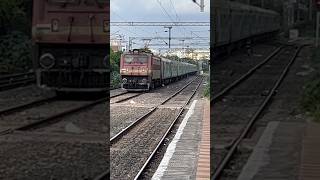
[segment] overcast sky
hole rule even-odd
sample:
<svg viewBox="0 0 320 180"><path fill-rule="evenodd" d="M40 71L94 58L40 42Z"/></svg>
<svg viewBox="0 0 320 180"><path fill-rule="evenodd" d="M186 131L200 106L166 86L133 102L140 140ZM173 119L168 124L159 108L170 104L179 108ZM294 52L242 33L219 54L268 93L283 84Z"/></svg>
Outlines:
<svg viewBox="0 0 320 180"><path fill-rule="evenodd" d="M126 22L142 21L146 22L150 21L163 22L170 22L174 21L177 22L181 21L184 22L188 21L195 22L209 22L210 18L210 0L205 0L205 11L200 13L200 7L191 0L111 0L111 22L119 21ZM111 26L111 37L114 38L120 35L123 36L126 41L128 41L129 37L152 37L156 36L167 37L169 32L164 32L166 29L160 26L154 27L136 27L138 26L115 27ZM172 37L209 37L209 31L210 27L180 27L174 26L172 29ZM166 43L169 40L152 40L150 44L154 43L156 44L163 43L163 46L158 47L167 47ZM136 46L143 46L143 41L135 40ZM170 44L182 44L182 41L172 40ZM195 43L203 44L205 41L197 41ZM186 40L185 44L191 43ZM209 42L209 38L206 42Z"/></svg>

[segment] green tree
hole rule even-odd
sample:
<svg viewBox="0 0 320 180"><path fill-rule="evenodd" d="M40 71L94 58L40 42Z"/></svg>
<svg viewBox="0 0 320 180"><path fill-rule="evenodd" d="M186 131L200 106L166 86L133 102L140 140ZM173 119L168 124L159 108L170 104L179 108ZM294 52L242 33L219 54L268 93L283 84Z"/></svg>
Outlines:
<svg viewBox="0 0 320 180"><path fill-rule="evenodd" d="M0 64L0 73L2 74L24 72L29 70L32 68L31 53L31 42L30 38L31 34L32 14L32 0L0 0Z"/></svg>
<svg viewBox="0 0 320 180"><path fill-rule="evenodd" d="M8 34L10 32L14 31L29 32L31 27L28 27L28 20L24 7L27 7L28 5L24 3L29 2L30 4L30 1L18 0L1 0L0 3L0 36Z"/></svg>
<svg viewBox="0 0 320 180"><path fill-rule="evenodd" d="M119 85L121 81L120 72L120 60L122 52L114 52L110 47L110 60L111 76L111 85L114 87L120 86Z"/></svg>
<svg viewBox="0 0 320 180"><path fill-rule="evenodd" d="M111 71L114 72L119 72L120 70L120 59L122 52L118 51L120 52L114 52L110 47L110 61Z"/></svg>
<svg viewBox="0 0 320 180"><path fill-rule="evenodd" d="M198 63L194 60L190 58L180 58L176 55L168 55L164 57L171 60L172 60L185 62L193 64L197 64Z"/></svg>
<svg viewBox="0 0 320 180"><path fill-rule="evenodd" d="M0 39L0 74L16 73L20 72L24 72L29 70L32 68L31 53L31 40L27 36L22 33L17 31L14 31L10 33L10 34L2 36Z"/></svg>

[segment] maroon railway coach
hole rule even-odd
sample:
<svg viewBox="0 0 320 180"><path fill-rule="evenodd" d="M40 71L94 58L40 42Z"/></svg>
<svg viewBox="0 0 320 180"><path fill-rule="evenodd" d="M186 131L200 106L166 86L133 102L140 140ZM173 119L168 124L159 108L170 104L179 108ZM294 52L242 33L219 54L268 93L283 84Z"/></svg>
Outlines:
<svg viewBox="0 0 320 180"><path fill-rule="evenodd" d="M33 24L32 28L33 50L33 62L38 84L41 88L51 89L60 92L99 92L106 91L109 87L109 75L110 73L108 57L109 51L109 0L33 0Z"/></svg>

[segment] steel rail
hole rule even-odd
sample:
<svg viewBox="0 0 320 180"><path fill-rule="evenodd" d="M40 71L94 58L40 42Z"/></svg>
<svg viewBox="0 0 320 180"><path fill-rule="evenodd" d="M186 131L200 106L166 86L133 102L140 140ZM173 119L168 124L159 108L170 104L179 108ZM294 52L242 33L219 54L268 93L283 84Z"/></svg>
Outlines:
<svg viewBox="0 0 320 180"><path fill-rule="evenodd" d="M90 108L94 106L102 103L107 102L107 98L101 98L103 99L96 100L90 103L87 103L81 106L68 110L62 112L48 117L44 119L27 124L19 127L11 128L7 130L0 132L1 135L3 135L11 133L15 131L23 131L32 130L40 128L45 125L49 125L62 121L62 118L84 110Z"/></svg>
<svg viewBox="0 0 320 180"><path fill-rule="evenodd" d="M263 61L252 68L246 73L236 80L229 85L217 94L211 99L211 105L215 104L218 101L226 94L231 90L242 82L249 77L259 68L265 64L270 60L277 54L279 53L279 51L285 46L281 46L274 51L266 58Z"/></svg>
<svg viewBox="0 0 320 180"><path fill-rule="evenodd" d="M169 97L157 105L153 107L152 108L152 109L140 117L125 128L110 139L110 143L112 144L114 143L121 137L131 129L139 123L144 119L154 112L157 108L165 103L174 97L182 91L198 78L197 76L196 78L195 78L183 87L177 91Z"/></svg>
<svg viewBox="0 0 320 180"><path fill-rule="evenodd" d="M4 80L17 77L21 77L30 75L34 75L34 72L30 72L26 73L21 73L17 74L5 75L0 76L0 80Z"/></svg>
<svg viewBox="0 0 320 180"><path fill-rule="evenodd" d="M109 169L108 171L104 172L103 173L98 175L98 176L93 179L96 180L109 180L110 173Z"/></svg>
<svg viewBox="0 0 320 180"><path fill-rule="evenodd" d="M114 98L128 93L129 92L123 92L125 93L120 93L109 97L111 98L109 99Z"/></svg>
<svg viewBox="0 0 320 180"><path fill-rule="evenodd" d="M282 81L283 81L289 70L291 66L294 62L303 46L299 46L297 50L295 51L294 55L284 69L269 94L258 109L250 119L247 124L245 128L242 132L235 140L233 144L230 148L226 156L224 156L223 160L215 170L213 175L210 180L216 180L221 176L224 169L227 164L231 159L233 155L236 151L240 143L246 136L249 132L251 128L254 124L267 105L271 100L277 89L280 85Z"/></svg>
<svg viewBox="0 0 320 180"><path fill-rule="evenodd" d="M36 81L35 80L34 73L32 72L28 73L26 73L16 74L10 75L0 76L0 89L3 90L12 88L21 86L22 85L31 83Z"/></svg>
<svg viewBox="0 0 320 180"><path fill-rule="evenodd" d="M139 122L155 111L158 107L171 99L187 87L199 77L197 77L192 80L186 85L180 89L172 95L158 105L154 107L148 112L139 118L124 129L118 133L110 139L110 144L114 143L117 140L124 135L122 134L128 131L134 127ZM102 180L107 179L110 173L110 171L108 170L99 175L93 180Z"/></svg>
<svg viewBox="0 0 320 180"><path fill-rule="evenodd" d="M20 105L0 110L0 116L10 114L16 112L21 111L25 109L40 105L48 102L51 102L57 99L57 97L50 97L52 98L42 99L38 100L27 103Z"/></svg>
<svg viewBox="0 0 320 180"><path fill-rule="evenodd" d="M200 80L200 81L195 89L191 95L188 99L186 103L181 107L179 112L178 114L173 121L169 127L166 132L162 137L162 138L156 147L150 155L143 166L135 177L134 180L137 180L143 172L154 156L158 150L159 148L163 143L163 142L168 135L179 118L182 114L185 108L189 103L196 93L198 89L203 81L203 76Z"/></svg>
<svg viewBox="0 0 320 180"><path fill-rule="evenodd" d="M123 102L128 100L139 96L145 93L140 93L123 99L121 99L111 103L110 101L110 104L113 104ZM124 94L120 94L119 96L122 95L127 94L129 93L122 93ZM111 97L114 98L114 97L115 96Z"/></svg>

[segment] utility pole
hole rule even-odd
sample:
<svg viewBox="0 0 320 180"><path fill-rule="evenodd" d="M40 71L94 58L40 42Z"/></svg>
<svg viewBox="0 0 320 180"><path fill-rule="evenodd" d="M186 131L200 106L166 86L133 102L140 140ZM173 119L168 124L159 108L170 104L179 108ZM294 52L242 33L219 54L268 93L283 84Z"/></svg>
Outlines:
<svg viewBox="0 0 320 180"><path fill-rule="evenodd" d="M129 37L129 50L132 50L133 40L134 39L136 38L133 37Z"/></svg>
<svg viewBox="0 0 320 180"><path fill-rule="evenodd" d="M316 47L320 46L319 45L319 27L320 29L319 25L320 21L319 23L320 19L320 11L319 13L320 5L320 0L317 0L316 3L317 8L317 12L316 17L317 15L316 20L316 40L315 38L316 42Z"/></svg>
<svg viewBox="0 0 320 180"><path fill-rule="evenodd" d="M313 7L313 0L309 0L309 21L311 22L312 21Z"/></svg>
<svg viewBox="0 0 320 180"><path fill-rule="evenodd" d="M200 5L196 0L192 0L193 2L197 4L200 8L200 12L204 12L204 6L205 8L204 1L205 0L200 0Z"/></svg>
<svg viewBox="0 0 320 180"><path fill-rule="evenodd" d="M171 32L172 26L166 26L163 28L169 28L167 29L169 30L164 32L169 32L169 50L171 46L171 44L170 46L171 40Z"/></svg>

